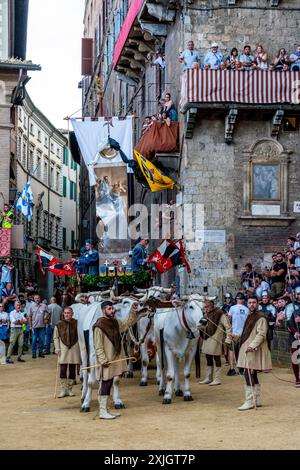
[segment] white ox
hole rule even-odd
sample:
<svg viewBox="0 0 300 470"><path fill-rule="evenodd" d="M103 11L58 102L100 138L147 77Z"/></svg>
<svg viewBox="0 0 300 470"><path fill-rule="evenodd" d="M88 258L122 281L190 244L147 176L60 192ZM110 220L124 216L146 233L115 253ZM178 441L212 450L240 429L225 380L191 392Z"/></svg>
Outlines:
<svg viewBox="0 0 300 470"><path fill-rule="evenodd" d="M101 302L108 299L102 297L103 293L98 292L88 294L92 303L88 305L80 304L73 304L72 308L74 312L74 318L78 320L78 332L80 351L81 355L82 367L92 366L96 364L96 360L93 336L93 326L102 315ZM96 368L82 371L82 377L83 381L82 385L81 402L81 411L86 412L90 411L90 405L92 397L92 386L97 383L96 376ZM125 297L115 305L117 320L126 321L133 305L138 303L135 299ZM124 408L124 404L119 395L119 377L114 378L112 394L115 408ZM80 294L76 299L79 300Z"/></svg>
<svg viewBox="0 0 300 470"><path fill-rule="evenodd" d="M163 404L170 404L172 400L173 382L176 396L183 396L185 401L189 401L193 400L190 389L190 373L192 362L195 356L198 344L199 335L199 331L197 327L203 317L204 301L204 297L197 294L189 295L184 304L177 307L157 310L154 316L154 327L155 339L157 347L157 377L159 381L159 394L163 396ZM182 358L184 361L184 392L180 389L179 362ZM167 384L165 387L164 372L161 359L166 360L167 370L166 374ZM163 338L163 346L161 343Z"/></svg>
<svg viewBox="0 0 300 470"><path fill-rule="evenodd" d="M155 348L156 344L155 341L153 317L144 317L139 321L138 326L138 332L140 352L141 362L141 373L140 386L148 386L148 369L149 363L148 344L151 343ZM150 288L142 292L146 292L146 295L140 300L145 302L149 299L160 300L165 300L165 296L172 293L172 288L164 288L159 286L155 286Z"/></svg>

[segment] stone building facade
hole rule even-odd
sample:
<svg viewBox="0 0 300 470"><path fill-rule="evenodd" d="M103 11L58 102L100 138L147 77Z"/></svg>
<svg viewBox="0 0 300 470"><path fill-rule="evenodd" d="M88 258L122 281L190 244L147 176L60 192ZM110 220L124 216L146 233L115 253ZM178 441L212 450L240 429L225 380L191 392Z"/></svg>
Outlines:
<svg viewBox="0 0 300 470"><path fill-rule="evenodd" d="M34 104L27 93L23 105L18 107L16 115L17 136L16 169L17 193L20 193L30 177L32 191L34 196L33 203L33 215L30 222L26 221L23 215L16 211L15 216L15 225L24 225L25 244L23 249L15 250L13 254L17 263L19 278L32 277L38 281L42 291L46 294L51 296L53 291L53 275L43 276L37 268L37 245L52 253L57 259L61 259L64 246L63 239L64 216L69 217L63 210L63 195L70 183L63 180L63 165L67 140L60 131L53 126L46 117ZM73 217L74 228L76 214L74 210Z"/></svg>
<svg viewBox="0 0 300 470"><path fill-rule="evenodd" d="M86 22L92 4L105 27L99 37L91 25L86 31L87 38L100 40L99 53L95 58L84 96L85 113L96 116L100 108L88 108L100 96L96 78L100 79L100 89L104 116L135 114L135 142L139 139L144 117L157 111L157 101L169 91L180 112L180 133L178 154L156 155L157 160L174 167L174 175L181 185L181 194L177 196L178 204L201 204L204 209L204 233L197 244L186 246L192 271L190 275L179 273L181 292L197 292L221 295L226 289L234 293L238 286L240 274L246 262L252 262L259 271L270 264L270 254L284 248L286 237L299 231L299 213L294 211L294 202L299 201L299 104L290 102L262 104L252 98L247 103L188 100L182 96L182 65L178 62L179 53L185 49L188 41L193 40L202 60L213 42L217 42L220 50L226 57L234 46L241 52L247 43L254 49L261 43L268 53L268 63L272 62L281 46L290 53L294 52L298 44L300 9L293 0L242 0L238 1L220 0L170 1L162 0L155 3L146 1L132 1L121 25L115 19L120 7L119 1L87 1ZM151 194L135 184L134 200L149 206L153 203L167 203L177 198L174 190ZM264 170L278 182L276 196L265 199L254 190L254 177L258 182ZM165 53L166 66L163 71L153 64L158 48ZM160 280L163 284L170 284L172 274L164 274ZM103 23L103 14L107 21Z"/></svg>

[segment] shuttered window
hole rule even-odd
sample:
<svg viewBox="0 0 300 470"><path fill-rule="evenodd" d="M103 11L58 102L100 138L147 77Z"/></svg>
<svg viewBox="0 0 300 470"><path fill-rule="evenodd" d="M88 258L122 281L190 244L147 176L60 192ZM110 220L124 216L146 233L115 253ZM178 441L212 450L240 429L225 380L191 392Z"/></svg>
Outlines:
<svg viewBox="0 0 300 470"><path fill-rule="evenodd" d="M93 72L93 39L91 38L83 38L82 41L82 75L85 76L91 76Z"/></svg>

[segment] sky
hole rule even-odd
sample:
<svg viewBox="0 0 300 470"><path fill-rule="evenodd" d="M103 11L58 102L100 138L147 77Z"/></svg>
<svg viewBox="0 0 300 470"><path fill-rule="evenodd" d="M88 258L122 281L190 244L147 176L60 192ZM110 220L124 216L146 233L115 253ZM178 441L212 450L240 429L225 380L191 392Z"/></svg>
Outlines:
<svg viewBox="0 0 300 470"><path fill-rule="evenodd" d="M85 0L29 0L29 9L27 51L27 59L36 64L41 64L42 72L37 71L28 73L31 79L26 86L27 91L36 106L50 121L56 128L67 128L67 122L62 119L81 108L81 90L77 88L81 78L81 39L83 35L83 20ZM77 115L81 116L80 111Z"/></svg>

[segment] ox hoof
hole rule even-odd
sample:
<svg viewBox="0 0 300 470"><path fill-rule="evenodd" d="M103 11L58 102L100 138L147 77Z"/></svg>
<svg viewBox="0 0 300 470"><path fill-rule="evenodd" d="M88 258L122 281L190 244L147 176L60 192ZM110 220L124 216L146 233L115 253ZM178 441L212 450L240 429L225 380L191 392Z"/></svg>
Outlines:
<svg viewBox="0 0 300 470"><path fill-rule="evenodd" d="M169 398L164 398L162 402L162 404L171 404L171 399Z"/></svg>
<svg viewBox="0 0 300 470"><path fill-rule="evenodd" d="M159 396L163 396L165 393L165 389L161 389L160 391L159 389Z"/></svg>
<svg viewBox="0 0 300 470"><path fill-rule="evenodd" d="M121 404L115 404L114 407L116 409L125 409L125 405L123 403Z"/></svg>
<svg viewBox="0 0 300 470"><path fill-rule="evenodd" d="M83 409L82 407L80 411L83 412L90 412L90 408L88 407L83 407Z"/></svg>
<svg viewBox="0 0 300 470"><path fill-rule="evenodd" d="M183 395L183 391L179 389L180 390L176 390L175 392L175 395L178 397L182 397Z"/></svg>
<svg viewBox="0 0 300 470"><path fill-rule="evenodd" d="M188 396L184 396L184 401L193 401L193 397L190 395L186 395Z"/></svg>
<svg viewBox="0 0 300 470"><path fill-rule="evenodd" d="M145 381L141 381L139 385L142 386L146 386L149 384Z"/></svg>
<svg viewBox="0 0 300 470"><path fill-rule="evenodd" d="M125 374L126 378L134 378L134 375L132 371L129 371Z"/></svg>

